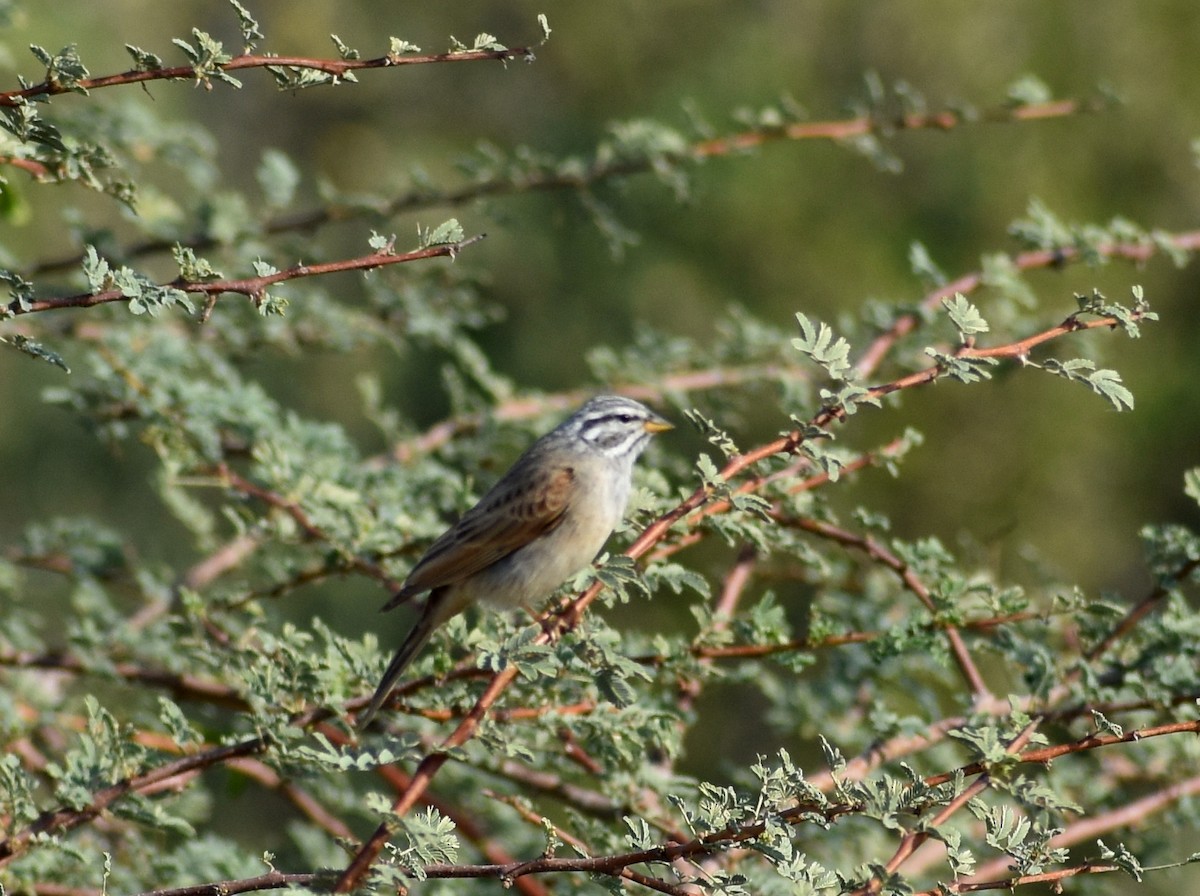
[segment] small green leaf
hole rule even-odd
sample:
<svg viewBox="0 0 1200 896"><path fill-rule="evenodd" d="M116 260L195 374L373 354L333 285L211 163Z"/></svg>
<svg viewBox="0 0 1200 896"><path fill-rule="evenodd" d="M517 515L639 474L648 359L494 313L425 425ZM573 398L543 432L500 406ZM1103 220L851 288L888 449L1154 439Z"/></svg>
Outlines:
<svg viewBox="0 0 1200 896"><path fill-rule="evenodd" d="M1131 410L1134 406L1134 396L1123 384L1119 372L1109 369L1097 369L1092 361L1085 359L1073 359L1063 362L1056 359L1048 359L1040 365L1042 369L1073 381L1085 384L1097 394L1108 400L1118 411Z"/></svg>
<svg viewBox="0 0 1200 896"><path fill-rule="evenodd" d="M67 373L70 373L70 369L62 357L57 353L32 340L21 334L17 334L7 337L0 337L0 344L8 345L29 356L46 362L58 367Z"/></svg>
<svg viewBox="0 0 1200 896"><path fill-rule="evenodd" d="M473 49L478 50L506 51L507 47L500 43L495 36L487 33L481 33L476 36Z"/></svg>
<svg viewBox="0 0 1200 896"><path fill-rule="evenodd" d="M72 44L63 48L56 54L52 55L40 46L31 45L30 50L39 61L46 66L46 82L56 87L86 93L86 90L79 86L79 81L88 77L89 73L79 57L76 45Z"/></svg>
<svg viewBox="0 0 1200 896"><path fill-rule="evenodd" d="M1101 861L1113 863L1136 881L1141 882L1143 878L1145 869L1138 858L1123 844L1118 844L1115 849L1110 848L1101 840L1097 840L1100 852Z"/></svg>
<svg viewBox="0 0 1200 896"><path fill-rule="evenodd" d="M991 357L958 356L941 352L931 347L927 347L924 352L931 357L946 376L964 383L970 383L977 382L991 378L990 368L997 366L1000 361Z"/></svg>
<svg viewBox="0 0 1200 896"><path fill-rule="evenodd" d="M1185 489L1184 487L1185 494L1200 504L1200 468L1193 468L1185 472L1184 477Z"/></svg>
<svg viewBox="0 0 1200 896"><path fill-rule="evenodd" d="M408 41L393 36L389 38L389 51L388 56L393 58L402 56L408 54L420 53L422 48Z"/></svg>
<svg viewBox="0 0 1200 896"><path fill-rule="evenodd" d="M156 71L163 68L163 60L157 55L133 45L126 44L125 49L134 60L135 70L141 72Z"/></svg>
<svg viewBox="0 0 1200 896"><path fill-rule="evenodd" d="M258 296L256 303L257 309L260 315L265 317L272 316L284 316L289 305L289 301L286 297L265 291Z"/></svg>
<svg viewBox="0 0 1200 896"><path fill-rule="evenodd" d="M709 487L721 493L726 487L726 481L713 461L707 454L700 454L697 459L696 466L700 473L702 482Z"/></svg>
<svg viewBox="0 0 1200 896"><path fill-rule="evenodd" d="M850 345L844 338L836 337L832 329L822 322L814 322L802 313L797 313L796 317L801 329L801 337L792 340L793 347L809 357L824 369L829 376L836 380L846 379L846 373L851 369L849 358Z"/></svg>
<svg viewBox="0 0 1200 896"><path fill-rule="evenodd" d="M112 283L110 267L105 259L99 256L94 246L86 246L82 268L88 282L90 291L93 295L110 287Z"/></svg>
<svg viewBox="0 0 1200 896"><path fill-rule="evenodd" d="M221 67L230 62L232 57L223 50L223 45L206 32L193 28L191 33L196 46L178 38L173 38L171 42L183 51L192 65L197 82L206 84L214 78L237 88L242 86L240 81L226 73Z"/></svg>
<svg viewBox="0 0 1200 896"><path fill-rule="evenodd" d="M179 268L181 279L191 283L202 282L219 278L221 274L212 267L211 263L202 257L198 257L192 249L176 244L172 250L173 257Z"/></svg>
<svg viewBox="0 0 1200 896"><path fill-rule="evenodd" d="M980 314L976 306L969 302L962 293L958 292L950 299L943 299L942 304L964 341L976 334L989 331L989 326Z"/></svg>
<svg viewBox="0 0 1200 896"><path fill-rule="evenodd" d="M251 52L259 40L265 39L258 23L243 5L236 0L227 0L234 9L238 17L246 54Z"/></svg>
<svg viewBox="0 0 1200 896"><path fill-rule="evenodd" d="M1098 732L1119 737L1123 737L1123 727L1110 721L1105 715L1092 708L1091 713Z"/></svg>
<svg viewBox="0 0 1200 896"><path fill-rule="evenodd" d="M738 448L731 437L712 420L708 418L695 409L685 411L685 415L705 437L708 441L720 450L728 458L738 453Z"/></svg>
<svg viewBox="0 0 1200 896"><path fill-rule="evenodd" d="M268 204L274 208L283 208L292 202L300 179L299 171L289 156L277 149L267 148L263 152L256 174L256 178Z"/></svg>
<svg viewBox="0 0 1200 896"><path fill-rule="evenodd" d="M348 61L357 60L361 58L359 51L350 47L342 41L337 34L331 34L330 37L336 48L340 58Z"/></svg>
<svg viewBox="0 0 1200 896"><path fill-rule="evenodd" d="M465 233L457 219L451 218L432 230L423 230L419 229L420 243L421 248L428 248L443 245L452 245L462 242L465 238Z"/></svg>
<svg viewBox="0 0 1200 896"><path fill-rule="evenodd" d="M623 603L628 602L630 590L638 591L642 596L650 596L649 589L634 560L626 555L616 555L603 558L594 575Z"/></svg>
<svg viewBox="0 0 1200 896"><path fill-rule="evenodd" d="M1049 87L1037 77L1027 74L1009 86L1007 92L1008 99L1012 105L1029 105L1047 102L1053 98L1053 94Z"/></svg>
<svg viewBox="0 0 1200 896"><path fill-rule="evenodd" d="M912 272L923 280L935 286L940 286L946 282L946 274L937 266L927 248L921 242L914 242L910 245L909 256L909 262Z"/></svg>
<svg viewBox="0 0 1200 896"><path fill-rule="evenodd" d="M1117 371L1109 369L1101 369L1096 371L1087 378L1088 383L1096 393L1110 401L1116 410L1132 410L1134 406L1134 398L1132 394L1123 384Z"/></svg>

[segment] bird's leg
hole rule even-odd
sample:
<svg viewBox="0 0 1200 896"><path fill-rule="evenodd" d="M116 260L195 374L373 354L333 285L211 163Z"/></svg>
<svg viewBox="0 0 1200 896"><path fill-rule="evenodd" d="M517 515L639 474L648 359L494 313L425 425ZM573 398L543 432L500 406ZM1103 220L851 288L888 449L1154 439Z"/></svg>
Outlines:
<svg viewBox="0 0 1200 896"><path fill-rule="evenodd" d="M551 614L543 614L538 612L529 603L523 602L520 605L522 610L528 614L531 620L539 626L544 634L549 635L552 633L550 623Z"/></svg>

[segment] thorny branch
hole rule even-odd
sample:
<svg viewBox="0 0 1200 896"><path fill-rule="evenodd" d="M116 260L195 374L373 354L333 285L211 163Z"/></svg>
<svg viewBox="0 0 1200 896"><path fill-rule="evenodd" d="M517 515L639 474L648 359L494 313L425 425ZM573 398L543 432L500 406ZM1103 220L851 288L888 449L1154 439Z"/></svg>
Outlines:
<svg viewBox="0 0 1200 896"><path fill-rule="evenodd" d="M446 751L465 742L472 737L480 721L511 681L512 675L503 673L493 678L481 698L444 743L442 750L428 754L401 789L395 808L400 815L419 800L430 782L447 757ZM641 556L655 547L661 551L665 537L682 520L687 519L689 528L704 515L711 514L720 503L704 490L700 489L673 510L656 520L629 549L629 556ZM1106 318L1083 323L1075 322L1054 327L1023 340L991 348L970 346L960 349L960 356L1020 358L1035 346L1083 327L1108 327L1116 323ZM758 461L781 451L794 452L802 442L802 434L796 432L783 439L731 460L722 474L728 480L744 476L739 487L755 490L767 479L752 473L752 469ZM575 599L562 614L556 617L542 637L547 640L555 639L576 623L600 588L593 587ZM368 869L387 835L382 828L363 849L343 877L343 884ZM931 382L940 376L940 370L935 366L873 389L873 393L881 396L900 389ZM90 809L82 813L48 813L35 824L39 829L66 829L90 818L99 809ZM1157 593L1151 595L1100 645L1092 652L1099 655L1123 634L1163 596ZM302 509L277 496L259 493L260 498L294 516L298 524L314 538L322 538L323 534L306 525ZM511 416L520 416L544 409L544 402L531 402L526 404L512 403L501 411ZM150 786L168 772L158 769L128 783L131 789ZM95 807L101 808L119 797L124 790L110 788L96 795ZM1103 745L1108 742L1092 739L1087 742L1058 747L1057 755ZM826 409L814 418L814 425L825 425L839 418L836 409ZM865 358L880 345L890 348L890 342L899 337L899 328L894 328L872 346ZM9 856L22 849L25 842L20 838L3 844ZM914 846L898 852L892 861L897 867L913 852ZM735 576L728 584L727 592L734 595L740 587ZM523 862L524 874L539 870L541 866ZM214 694L196 692L190 695L203 699L214 699ZM867 372L877 361L867 364L860 358L859 369ZM443 436L439 430L439 437L420 446L426 451ZM924 300L931 304L945 291L940 290ZM704 373L698 372L696 386L705 387ZM204 762L234 761L222 757L210 756ZM571 403L572 396L559 396L558 401L565 405ZM304 276L312 269L297 270L295 275ZM209 575L204 567L196 571L201 577ZM182 686L163 680L162 684L172 688ZM1124 254L1122 247L1112 247L1114 254ZM262 748L259 744L249 748L251 753ZM135 676L142 674L130 669L128 673ZM981 773L983 769L972 769L969 773ZM1048 257L1038 263L1053 263ZM234 554L241 558L242 548ZM722 656L718 650L711 658ZM195 688L195 684L189 682L186 687ZM960 291L965 281L958 281ZM435 254L451 254L444 250ZM881 559L876 551L872 556ZM253 493L243 488L245 494Z"/></svg>
<svg viewBox="0 0 1200 896"><path fill-rule="evenodd" d="M44 830L65 830L83 823L126 792L149 789L166 778L180 773L185 765L236 761L234 756L213 753L200 760L189 757L97 793L92 807L78 812L63 810L44 814L27 832L0 844L0 864L24 849L30 836ZM479 700L438 751L429 753L402 787L394 808L401 815L418 801L447 757L446 751L470 740L484 715L512 680L513 674L502 673L493 678ZM629 549L629 556L638 557L653 549L662 550L669 532L686 518L689 527L719 504L702 488L670 512L657 519ZM1109 327L1116 321L1101 319L1080 323L1077 319L1015 342L990 348L967 346L958 350L959 357L1021 358L1036 346L1082 328ZM721 474L728 480L743 477L738 487L754 490L766 479L753 473L755 463L780 452L795 452L804 439L798 432L730 461ZM384 260L379 254L326 266L298 266L276 276L280 279L375 266L437 255L450 255L464 244L453 247L437 247ZM918 324L916 316L904 318L876 340L856 365L860 373L870 373L895 341ZM1104 653L1162 599L1166 592L1160 588L1135 608L1087 657L1092 660ZM578 596L541 636L552 641L575 624L598 591L598 585ZM1121 740L1094 738L1054 748L1057 756L1131 739L1195 729L1195 722L1134 733ZM361 879L388 835L383 828L364 847L342 877L342 885ZM872 389L870 394L878 396L936 380L943 373L935 364L926 369ZM260 277L241 281L211 281L195 291L241 292L252 296L270 284ZM1014 261L1022 270L1072 260L1070 252L1021 254ZM456 421L428 432L416 450L430 450L472 422ZM927 295L923 304L932 308L946 294L974 289L982 282L976 274ZM297 518L297 523L316 539L323 534L304 525L303 510L274 495L259 494L262 499ZM543 401L510 402L500 408L501 416L520 417L546 409ZM1142 258L1154 251L1153 246L1113 245L1101 250L1115 257ZM699 389L721 384L722 378L699 371L688 375L688 385ZM888 865L898 867L912 855L918 843L903 843ZM1200 246L1200 234L1192 233L1173 238L1176 247L1190 249ZM815 417L812 425L825 426L840 418L836 409L826 409ZM1021 761L1044 761L1052 753L1033 751L1021 754ZM198 684L164 681L158 682L169 688L196 688ZM543 870L541 864L521 863L522 874ZM988 887L987 882L963 884L961 892ZM574 396L562 395L549 402L569 406ZM211 700L223 697L194 690L191 696ZM203 579L213 574L201 563L194 572ZM244 556L245 545L231 552L234 564ZM261 749L261 744L243 744L238 747L251 753ZM981 767L968 767L967 774L985 774ZM247 890L268 885L264 876ZM643 397L653 397L657 391L647 388ZM92 304L121 298L106 296ZM142 674L130 668L127 673L135 677ZM731 579L731 594L739 586ZM298 882L305 876L287 876ZM888 563L875 552L875 560ZM69 298L59 306L69 308ZM87 298L74 304L89 304ZM490 868L510 866L505 862Z"/></svg>
<svg viewBox="0 0 1200 896"><path fill-rule="evenodd" d="M533 171L519 176L497 176L443 191L422 187L367 208L361 204L351 205L332 204L304 211L283 214L261 224L263 236L315 231L327 225L357 219L369 214L386 218L428 208L456 208L477 200L521 193L584 189L609 180L650 172L665 162L679 164L729 156L775 142L819 139L842 140L874 133L927 129L947 130L973 123L957 112L943 112L924 115L909 115L888 123L869 115L816 122L797 122L781 128L748 130L718 137L699 140L677 151L654 155L597 159L587 166ZM976 121L992 122L1034 120L1063 117L1093 110L1096 104L1078 100L1059 101L1001 108L982 114ZM178 244L197 251L213 248L219 241L212 235L200 234L185 240L151 239L128 247L120 256L131 259L170 251ZM78 254L36 263L26 272L29 277L79 265L84 256Z"/></svg>
<svg viewBox="0 0 1200 896"><path fill-rule="evenodd" d="M438 878L475 878L484 877L513 881L527 875L572 872L583 872L621 876L624 869L644 863L666 863L682 858L697 858L759 837L765 829L766 818L753 818L690 840L673 842L632 852L590 857L561 857L545 856L535 860L477 865L463 864L429 864L422 869L427 876ZM1117 742L1112 738L1090 738L1050 748L1020 749L1025 739L1019 736L1010 746L1015 762L1037 764L1046 761L1047 750L1057 756L1088 751ZM804 805L778 813L778 818L788 824L803 824L814 813L822 815L829 821L859 811L860 807L848 804L830 804L823 807ZM1123 740L1128 741L1175 734L1200 732L1200 719L1192 722L1150 728L1128 733ZM227 882L232 888L221 892L244 892L265 888L260 877L241 882ZM951 892L964 892L1001 888L1001 884L990 882L961 882ZM1070 868L1044 876L1007 880L1010 885L1073 876ZM964 804L967 794L972 794L986 786L977 782L964 796L943 808L940 813L947 816ZM1191 784L1158 796L1154 805L1161 805L1164 798L1178 799L1199 785ZM898 867L901 854L910 855L922 837L912 834L912 841L892 860ZM174 896L199 890L185 889L154 892L143 896ZM309 882L315 880L311 875L297 875L292 880ZM938 779L932 776L925 781L931 785ZM688 892L678 888L662 892ZM868 886L862 893L873 892Z"/></svg>
<svg viewBox="0 0 1200 896"><path fill-rule="evenodd" d="M793 376L804 374L793 369L753 368L707 368L666 375L661 384L615 383L614 390L638 400L656 401L673 392L698 392L770 378L772 374ZM484 423L482 415L464 415L443 420L420 435L396 444L390 453L396 461L407 462L418 456L438 450L457 436L477 430ZM592 394L585 390L574 390L543 396L515 397L501 401L489 411L488 418L501 421L525 420L551 411L564 411L577 405ZM896 343L922 325L920 314L904 314L870 343L854 365L855 374L864 379L873 374ZM1014 267L1021 272L1050 268L1082 260L1082 252L1071 249L1021 252L1009 259ZM924 311L936 310L942 301L959 292L969 296L984 286L984 273L976 271L956 279L925 294L918 305ZM1131 242L1102 244L1094 249L1102 257L1141 263L1161 252L1161 247L1152 243ZM1200 251L1200 229L1174 234L1166 238L1172 248L1186 252Z"/></svg>
<svg viewBox="0 0 1200 896"><path fill-rule="evenodd" d="M439 257L455 258L459 252L484 238L480 235L459 242L434 245L398 254L389 247L359 257L315 264L299 264L277 272L254 277L192 281L180 278L163 285L188 293L206 296L212 301L226 293L245 295L257 304L270 287L283 282L342 272L373 270L391 265ZM89 307L129 299L120 288L109 288L93 292L25 301L13 300L6 307L6 313L13 316L67 308Z"/></svg>
<svg viewBox="0 0 1200 896"><path fill-rule="evenodd" d="M484 61L532 60L534 51L528 47L498 49L474 49L432 54L409 53L388 55L369 59L342 59L276 56L268 54L242 54L213 65L211 71L191 65L138 69L108 75L71 80L51 79L17 90L0 92L0 107L15 107L28 100L72 93L85 93L90 90L159 81L190 80L211 88L212 74L217 71L228 72L259 68L282 68L319 71L339 80L351 72L368 69L437 63Z"/></svg>
<svg viewBox="0 0 1200 896"><path fill-rule="evenodd" d="M420 763L409 787L397 796L391 811L397 815L405 814L424 791L448 757L447 751L460 746L472 737L483 717L516 676L516 668L510 666L494 676L472 709L436 751L428 753ZM1033 347L1081 329L1117 326L1120 322L1113 318L1099 318L1087 321L1071 318L1066 322L1021 340L988 348L964 346L957 351L958 357L1024 358ZM712 486L702 485L682 502L653 521L627 549L625 555L636 560L662 542L676 525L709 502L713 495ZM721 482L732 482L762 461L772 457L795 454L806 439L805 430L797 429L783 437L744 454L731 458L719 472ZM597 581L545 622L536 643L552 643L577 625L588 607L598 596L604 585ZM388 825L381 825L359 851L340 877L336 887L336 892L349 892L360 884L390 836ZM868 390L868 398L879 398L903 389L936 381L945 371L935 363L923 370ZM825 407L808 421L808 431L822 430L844 416L838 407ZM899 867L919 843L906 841L888 863ZM1031 723L1026 732L1009 746L1014 752L1019 751L1037 723ZM986 787L986 773L973 786Z"/></svg>

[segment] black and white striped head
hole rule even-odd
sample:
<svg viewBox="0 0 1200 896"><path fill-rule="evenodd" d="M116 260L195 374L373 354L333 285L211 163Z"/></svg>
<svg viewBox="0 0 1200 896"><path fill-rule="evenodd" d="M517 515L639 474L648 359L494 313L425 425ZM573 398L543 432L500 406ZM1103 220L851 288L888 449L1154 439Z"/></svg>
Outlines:
<svg viewBox="0 0 1200 896"><path fill-rule="evenodd" d="M611 459L625 461L631 464L644 450L652 435L672 429L672 424L637 401L616 395L602 395L591 399L557 429L560 434L576 437Z"/></svg>

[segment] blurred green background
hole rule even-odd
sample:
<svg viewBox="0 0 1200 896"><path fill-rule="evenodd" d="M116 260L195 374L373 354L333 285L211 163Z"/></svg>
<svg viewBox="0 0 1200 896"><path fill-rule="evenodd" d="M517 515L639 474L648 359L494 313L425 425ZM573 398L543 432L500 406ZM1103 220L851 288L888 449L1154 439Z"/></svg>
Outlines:
<svg viewBox="0 0 1200 896"><path fill-rule="evenodd" d="M613 122L652 117L683 129L696 116L718 133L741 129L733 114L790 96L814 119L838 118L865 93L864 72L914 85L934 108L961 101L985 108L1002 102L1007 86L1026 73L1038 74L1057 96L1091 96L1106 83L1125 101L1115 110L1051 121L898 134L889 146L905 167L895 175L830 142L778 143L751 155L711 160L696 170L685 202L651 176L632 177L607 201L639 241L617 258L571 194L523 196L394 219L399 247L415 244L415 229L457 214L468 232L490 235L457 262L486 280L486 295L505 315L482 339L497 369L525 388L592 386L583 355L594 345L627 343L638 322L701 337L730 302L783 327L797 310L834 322L872 298L915 302L923 288L907 268L910 241L921 241L950 277L978 268L980 254L1014 248L1004 229L1037 196L1066 221L1106 221L1118 215L1172 231L1195 227L1200 184L1190 141L1200 135L1200 18L1193 3L1011 3L995 8L944 2L719 4L690 2L569 4L553 10L531 3L386 4L297 2L251 5L275 54L332 55L328 32L372 57L396 34L432 52L487 30L512 47L539 39L536 14L546 11L553 34L532 63L473 63L363 72L359 84L280 94L263 71L242 72L243 91L205 90L178 83L99 91L93 102L149 104L164 121L197 121L217 138L215 185L249 186L264 148L283 148L306 172L295 206L315 206L318 177L347 190L404 189L415 166L439 184L456 183L455 161L482 141L552 153L588 152ZM905 408L863 418L845 438L867 446L911 419L930 436L898 482L875 476L872 487L904 535L971 533L1010 554L1029 541L1067 575L1093 588L1143 585L1135 531L1143 520L1197 520L1180 490L1182 472L1197 461L1196 268L1177 270L1160 258L1139 272L1119 263L1100 270L1076 266L1032 278L1050 323L1073 308L1072 294L1098 287L1120 301L1137 281L1165 320L1138 342L1103 337L1090 343L1104 362L1121 370L1139 400L1135 413L1121 415L1062 381L1030 373L969 392L948 384L905 397ZM110 455L63 411L42 406L40 389L63 383L64 373L7 351L0 362L0 533L8 539L29 521L55 513L84 513L123 525L142 518L145 552L171 557L179 533L145 486L149 457ZM25 44L55 49L74 41L93 75L127 69L126 42L180 62L169 40L199 26L238 49L237 21L225 3L60 2L19 10L7 32L4 81L41 76ZM343 392L361 369L383 374L389 400L420 421L433 422L446 404L429 384L436 358L378 353L347 357L263 358L258 373L269 390L308 415L344 421L373 451L372 432ZM40 188L12 179L31 210L22 225L5 225L2 244L15 267L70 253L59 208L72 205L88 226L121 228L122 212L113 200L76 188ZM748 416L731 424L744 443L769 436L779 421ZM345 225L346 249L359 252L366 225ZM1071 524L1076 519L1105 521L1083 539ZM40 286L78 289L60 274ZM51 110L84 100L57 98Z"/></svg>
<svg viewBox="0 0 1200 896"><path fill-rule="evenodd" d="M416 243L416 230L456 214L468 233L489 233L456 263L485 281L485 297L504 313L481 340L496 369L529 390L593 387L584 355L595 345L627 345L640 324L702 338L731 303L781 327L798 311L836 323L871 299L916 302L925 290L907 264L910 242L921 241L951 278L978 269L980 255L1014 248L1005 231L1036 196L1065 220L1106 222L1117 215L1173 232L1196 228L1200 183L1192 141L1200 136L1200 12L1193 2L1054 3L682 2L392 4L295 2L249 4L275 54L331 56L330 31L369 57L384 53L391 34L434 52L486 30L511 47L539 40L536 14L546 12L553 34L532 63L472 63L362 72L358 84L281 94L263 71L241 72L244 90L205 90L178 83L100 91L94 102L148 104L163 121L196 121L216 138L215 185L251 186L264 149L282 148L305 170L296 207L317 206L319 179L345 190L404 191L415 167L440 185L460 182L455 160L483 142L556 154L589 152L615 122L651 117L684 129L697 117L718 133L743 129L734 114L791 96L815 120L840 118L865 95L864 75L910 83L935 108L961 102L995 107L1018 77L1035 73L1060 97L1092 96L1106 84L1124 103L1101 113L1047 121L898 134L889 144L904 170L886 173L847 149L828 142L776 143L749 155L711 160L694 171L685 201L651 176L631 177L605 199L639 241L617 255L571 194L549 192L397 217L389 226L401 249ZM900 537L940 536L954 544L967 532L1018 578L1028 545L1066 580L1140 596L1149 585L1136 537L1142 522L1172 520L1199 525L1195 505L1181 493L1183 471L1197 464L1200 410L1196 271L1157 258L1144 268L1073 266L1031 277L1049 325L1074 309L1072 294L1098 289L1123 302L1138 282L1163 320L1136 342L1100 334L1087 349L1120 371L1138 399L1135 412L1120 415L1076 385L1028 371L968 391L949 383L905 395L902 406L860 417L844 434L849 444L872 446L915 424L928 437L897 480L873 474L846 493L890 514ZM42 404L42 389L62 385L66 374L6 350L0 356L0 537L5 544L32 521L81 514L131 532L142 555L180 564L195 559L186 535L160 504L148 481L155 465L148 451L110 452L64 410ZM128 69L127 42L181 62L170 41L199 26L237 50L237 21L224 2L56 2L19 10L5 35L4 84L42 76L23 46L76 44L92 75ZM447 402L435 387L438 358L378 351L350 355L263 356L250 370L270 392L306 416L343 422L369 453L385 447L345 392L362 371L380 374L388 401L424 425L438 420ZM10 176L29 213L0 230L5 261L18 268L73 252L61 211L70 206L88 226L123 228L117 203L74 187L51 191ZM746 446L771 437L782 422L747 409L728 424ZM362 252L366 227L360 222L333 229L329 258ZM374 609L378 589L359 581L323 592L328 599ZM66 293L80 287L61 273L39 284ZM84 100L56 97L51 110ZM279 267L296 260L280 248ZM987 315L987 293L973 298Z"/></svg>

